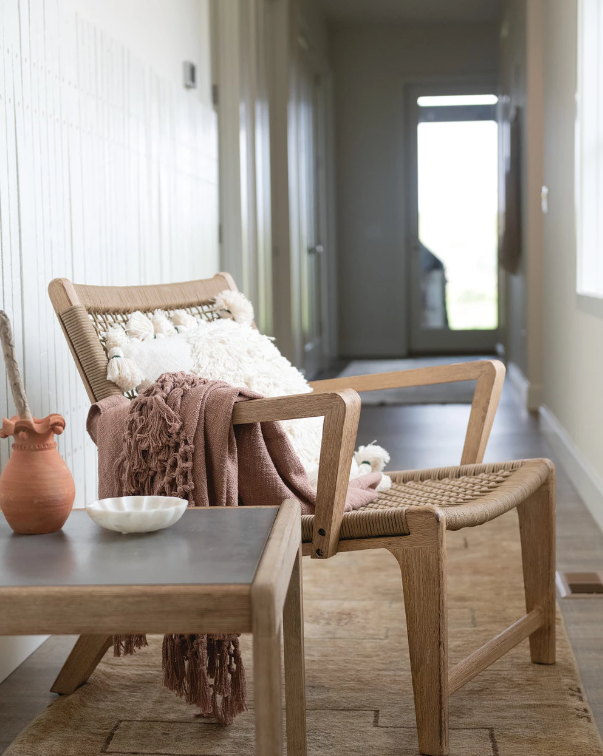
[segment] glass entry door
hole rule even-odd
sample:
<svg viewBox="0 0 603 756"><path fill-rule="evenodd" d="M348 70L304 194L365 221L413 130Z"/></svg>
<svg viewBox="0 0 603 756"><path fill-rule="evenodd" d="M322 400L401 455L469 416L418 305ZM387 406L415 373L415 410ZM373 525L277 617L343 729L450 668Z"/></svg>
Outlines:
<svg viewBox="0 0 603 756"><path fill-rule="evenodd" d="M410 209L411 237L410 264L411 286L411 352L416 353L493 353L498 337L498 126L496 116L497 96L489 94L429 94L413 89L410 101L411 133Z"/></svg>

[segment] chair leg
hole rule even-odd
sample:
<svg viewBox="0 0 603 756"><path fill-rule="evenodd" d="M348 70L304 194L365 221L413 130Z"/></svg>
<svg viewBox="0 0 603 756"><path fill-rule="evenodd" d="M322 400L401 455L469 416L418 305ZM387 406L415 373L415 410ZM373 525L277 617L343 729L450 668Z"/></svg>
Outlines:
<svg viewBox="0 0 603 756"><path fill-rule="evenodd" d="M112 636L100 635L81 635L60 671L50 690L54 693L69 695L87 681L94 670L100 662L108 649L112 644Z"/></svg>
<svg viewBox="0 0 603 756"><path fill-rule="evenodd" d="M445 524L438 513L429 506L407 511L407 519L411 534L420 534L425 546L409 547L392 551L401 567L405 607L419 746L420 753L430 756L445 756L449 753L448 732L448 654L446 585Z"/></svg>
<svg viewBox="0 0 603 756"><path fill-rule="evenodd" d="M556 610L555 579L555 475L553 470L548 481L544 484L524 502L517 507L519 520L526 601L527 612L539 607L543 610L544 624L530 636L530 651L532 663L554 664L556 648L555 632Z"/></svg>

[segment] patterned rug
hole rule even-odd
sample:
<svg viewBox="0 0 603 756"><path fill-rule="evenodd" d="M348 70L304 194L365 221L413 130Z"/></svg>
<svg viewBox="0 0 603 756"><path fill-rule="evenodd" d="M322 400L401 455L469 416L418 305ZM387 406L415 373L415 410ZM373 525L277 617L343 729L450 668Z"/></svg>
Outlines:
<svg viewBox="0 0 603 756"><path fill-rule="evenodd" d="M416 756L417 746L399 570L393 557L386 551L343 553L325 562L304 559L309 753L313 756ZM249 637L245 637L244 649L250 688L250 710L227 729L195 717L195 711L160 686L160 638L153 638L151 646L130 658L115 659L108 654L86 685L70 696L57 699L10 746L5 756L94 756L98 754L172 756L250 756L253 752L253 674ZM564 627L558 618L558 662L554 667L530 664L527 640L452 697L451 712L451 756L603 756L603 747L584 696ZM485 526L448 534L450 661L453 665L524 613L517 518L512 512Z"/></svg>
<svg viewBox="0 0 603 756"><path fill-rule="evenodd" d="M475 381L466 381L453 383L365 392L360 395L364 406L423 404L471 404L475 387ZM479 360L488 358L473 356L469 357L455 356L446 357L415 358L391 360L357 360L350 362L337 377L345 377L405 370Z"/></svg>

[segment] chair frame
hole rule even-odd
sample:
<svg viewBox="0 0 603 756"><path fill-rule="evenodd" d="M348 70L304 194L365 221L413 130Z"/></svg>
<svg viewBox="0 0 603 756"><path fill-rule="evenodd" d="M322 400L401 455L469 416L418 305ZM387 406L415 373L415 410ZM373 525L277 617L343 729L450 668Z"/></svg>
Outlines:
<svg viewBox="0 0 603 756"><path fill-rule="evenodd" d="M504 381L505 368L499 361L480 361L312 382L313 393L236 403L232 423L237 424L323 416L324 421L312 542L302 544L303 554L325 560L340 551L386 548L393 554L401 568L420 753L432 756L448 755L448 699L453 693L528 636L532 662L546 664L555 663L555 479L553 463L546 461L546 475L524 493L519 492L502 508L489 502L484 522L514 507L518 510L526 599L526 614L510 627L449 670L448 657L446 581L446 515L442 510L428 505L406 510L409 535L339 540L346 494L360 412L360 398L357 392L475 380L476 384L460 465L480 464L484 455ZM77 285L65 279L55 279L49 286L50 297L91 401L122 392L106 379L107 358L87 312L101 312L167 309L205 304L224 289L238 290L230 274L220 273L211 279L177 284L135 287L105 287ZM87 680L109 646L110 639L98 636L81 636L51 689L56 693L70 693Z"/></svg>

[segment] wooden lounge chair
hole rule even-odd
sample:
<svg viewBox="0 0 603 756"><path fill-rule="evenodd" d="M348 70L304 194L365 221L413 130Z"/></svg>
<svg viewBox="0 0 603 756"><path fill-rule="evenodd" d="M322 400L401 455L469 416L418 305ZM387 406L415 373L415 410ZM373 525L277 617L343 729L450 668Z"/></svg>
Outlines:
<svg viewBox="0 0 603 756"><path fill-rule="evenodd" d="M312 394L254 400L237 404L232 417L235 424L318 416L325 416L315 515L302 517L303 554L326 560L340 551L386 548L394 554L401 568L420 753L443 756L448 753L448 697L528 636L533 663L555 663L555 475L552 463L544 459L481 464L504 380L504 366L498 361L475 362L313 382ZM358 392L470 380L477 380L460 466L405 472L390 472L393 488L362 509L344 514L344 504L360 409ZM447 666L446 531L479 526L516 507L518 511L522 549L527 613L513 625L449 670ZM74 284L65 279L54 280L49 287L50 297L92 402L121 391L106 378L107 356L99 336L112 323L125 322L130 312L183 309L207 319L216 317L210 302L222 289L237 289L230 275L222 273L210 279L176 284L133 287L100 287ZM81 636L51 690L67 694L86 681L110 644L110 637Z"/></svg>

